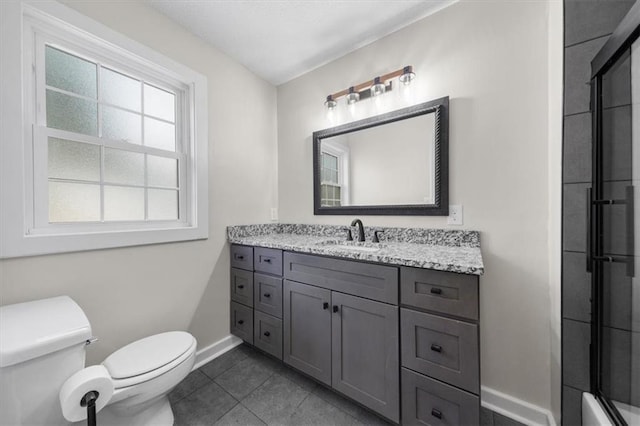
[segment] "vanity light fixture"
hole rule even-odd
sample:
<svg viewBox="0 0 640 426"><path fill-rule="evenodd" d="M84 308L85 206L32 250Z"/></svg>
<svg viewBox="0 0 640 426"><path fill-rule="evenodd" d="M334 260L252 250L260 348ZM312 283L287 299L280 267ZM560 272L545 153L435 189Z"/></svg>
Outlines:
<svg viewBox="0 0 640 426"><path fill-rule="evenodd" d="M397 77L399 81L407 85L416 77L412 66L406 66L395 71L376 77L373 79L359 84L329 95L326 97L325 106L330 110L334 109L337 105L337 100L344 96L349 106L357 102L374 96L378 96L392 90L392 84L391 80Z"/></svg>

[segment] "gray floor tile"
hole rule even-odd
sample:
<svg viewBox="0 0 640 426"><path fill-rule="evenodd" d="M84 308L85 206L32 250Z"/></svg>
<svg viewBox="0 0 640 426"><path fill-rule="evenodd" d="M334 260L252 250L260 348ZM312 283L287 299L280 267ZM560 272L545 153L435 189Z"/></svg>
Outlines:
<svg viewBox="0 0 640 426"><path fill-rule="evenodd" d="M561 424L564 426L580 426L582 423L581 411L582 391L576 389L568 386L563 386L562 393L563 391L562 400L562 415Z"/></svg>
<svg viewBox="0 0 640 426"><path fill-rule="evenodd" d="M214 359L200 368L203 373L210 378L214 379L243 360L247 358L247 351L243 349L239 346Z"/></svg>
<svg viewBox="0 0 640 426"><path fill-rule="evenodd" d="M563 217L563 250L581 252L585 252L586 248L586 190L591 184L564 184Z"/></svg>
<svg viewBox="0 0 640 426"><path fill-rule="evenodd" d="M563 183L580 183L591 182L592 176L592 125L591 114L590 112L564 117L563 170Z"/></svg>
<svg viewBox="0 0 640 426"><path fill-rule="evenodd" d="M273 369L266 366L262 360L248 357L233 367L217 377L214 381L239 400L244 398L274 374Z"/></svg>
<svg viewBox="0 0 640 426"><path fill-rule="evenodd" d="M589 323L563 319L562 322L562 346L563 384L587 391L589 390L589 348L591 327Z"/></svg>
<svg viewBox="0 0 640 426"><path fill-rule="evenodd" d="M493 411L483 407L481 407L480 412L480 426L494 426L494 424Z"/></svg>
<svg viewBox="0 0 640 426"><path fill-rule="evenodd" d="M363 424L374 425L387 425L392 424L374 414L368 410L349 400L330 390L320 385L313 391L313 393L332 405L344 411Z"/></svg>
<svg viewBox="0 0 640 426"><path fill-rule="evenodd" d="M208 377L199 370L194 370L169 393L169 399L171 403L177 402L183 398L190 394L196 390L212 382Z"/></svg>
<svg viewBox="0 0 640 426"><path fill-rule="evenodd" d="M214 423L238 403L235 399L215 383L211 383L192 393L175 404L173 406L176 426L189 426L210 425Z"/></svg>
<svg viewBox="0 0 640 426"><path fill-rule="evenodd" d="M257 417L241 404L238 404L228 412L220 419L214 424L220 426L232 425L243 426L263 426L266 424Z"/></svg>
<svg viewBox="0 0 640 426"><path fill-rule="evenodd" d="M275 372L291 381L303 389L307 391L313 391L318 385L316 382L284 364L281 364L275 368Z"/></svg>
<svg viewBox="0 0 640 426"><path fill-rule="evenodd" d="M562 292L563 318L577 320L587 322L591 321L591 274L586 271L586 255L583 253L563 252L563 278Z"/></svg>
<svg viewBox="0 0 640 426"><path fill-rule="evenodd" d="M525 426L525 425L517 421L510 418L494 412L493 415L494 421L494 425L497 426Z"/></svg>
<svg viewBox="0 0 640 426"><path fill-rule="evenodd" d="M309 393L289 380L278 374L274 374L263 384L242 400L242 404L250 410L263 421L269 425L276 424L286 424L288 419Z"/></svg>
<svg viewBox="0 0 640 426"><path fill-rule="evenodd" d="M359 422L354 418L345 412L335 407L316 395L311 393L300 405L289 418L287 424L294 426L302 425L337 426L355 425L364 424Z"/></svg>

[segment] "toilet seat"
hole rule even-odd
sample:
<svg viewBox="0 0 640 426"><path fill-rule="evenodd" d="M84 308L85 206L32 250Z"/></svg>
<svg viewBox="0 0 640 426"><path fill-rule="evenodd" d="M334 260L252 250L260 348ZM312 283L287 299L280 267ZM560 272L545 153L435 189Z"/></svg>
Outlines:
<svg viewBox="0 0 640 426"><path fill-rule="evenodd" d="M111 375L115 389L133 386L154 379L176 367L186 360L194 353L196 346L196 340L190 333L175 331L155 335L139 340L121 348L105 359L102 363Z"/></svg>

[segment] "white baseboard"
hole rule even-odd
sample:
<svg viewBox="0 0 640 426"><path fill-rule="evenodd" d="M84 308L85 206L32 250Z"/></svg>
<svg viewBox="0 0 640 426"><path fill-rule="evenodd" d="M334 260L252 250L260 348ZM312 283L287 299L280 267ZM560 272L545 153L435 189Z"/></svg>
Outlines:
<svg viewBox="0 0 640 426"><path fill-rule="evenodd" d="M228 335L228 336L208 346L198 350L196 353L196 359L193 369L194 371L203 365L218 357L242 343L242 339L232 335Z"/></svg>
<svg viewBox="0 0 640 426"><path fill-rule="evenodd" d="M551 412L543 408L487 387L481 385L481 405L486 408L524 424L529 425L556 426L556 422Z"/></svg>

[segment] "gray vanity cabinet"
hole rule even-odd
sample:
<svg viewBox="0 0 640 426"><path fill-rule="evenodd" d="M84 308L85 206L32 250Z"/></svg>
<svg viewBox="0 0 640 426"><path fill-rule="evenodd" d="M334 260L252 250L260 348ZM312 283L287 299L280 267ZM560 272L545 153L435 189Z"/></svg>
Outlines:
<svg viewBox="0 0 640 426"><path fill-rule="evenodd" d="M392 420L399 421L399 395L398 324L398 307L336 292L332 292L332 387L335 389Z"/></svg>
<svg viewBox="0 0 640 426"><path fill-rule="evenodd" d="M284 351L283 358L284 362L330 386L331 382L331 291L326 289L286 280L284 280Z"/></svg>

